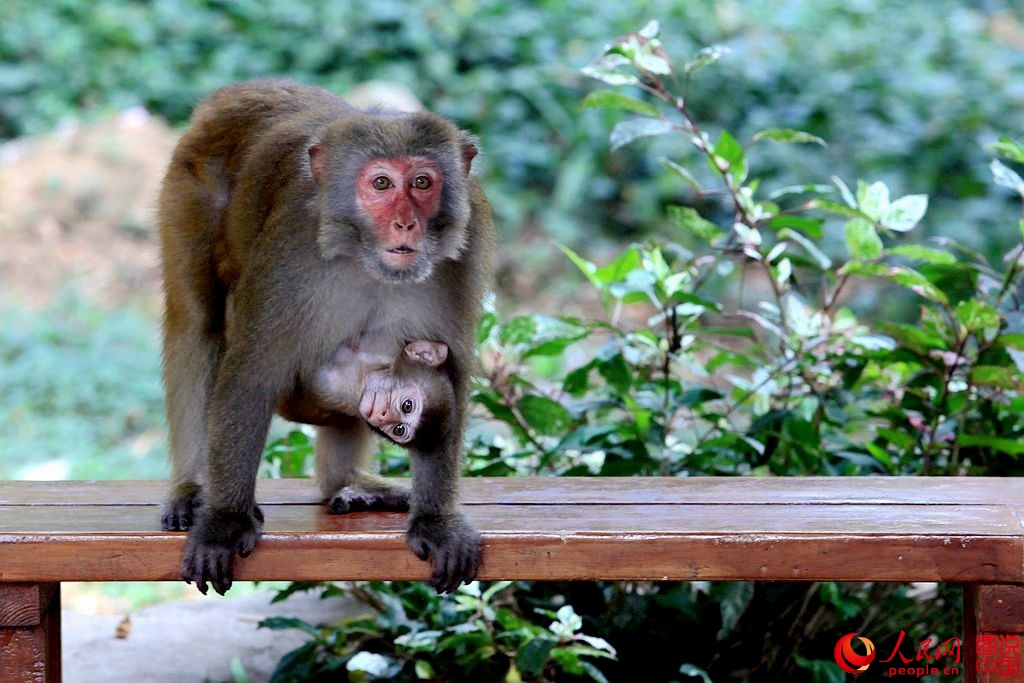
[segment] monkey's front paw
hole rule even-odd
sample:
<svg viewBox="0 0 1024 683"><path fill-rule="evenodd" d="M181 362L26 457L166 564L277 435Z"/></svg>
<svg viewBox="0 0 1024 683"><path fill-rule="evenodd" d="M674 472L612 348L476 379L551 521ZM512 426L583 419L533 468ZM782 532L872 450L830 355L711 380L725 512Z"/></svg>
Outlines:
<svg viewBox="0 0 1024 683"><path fill-rule="evenodd" d="M202 509L189 535L182 566L183 577L188 584L194 582L202 594L207 594L209 581L217 593L224 595L232 586L234 556L236 552L244 558L254 550L261 532L263 516L259 508L254 506L252 513L243 513Z"/></svg>
<svg viewBox="0 0 1024 683"><path fill-rule="evenodd" d="M410 520L406 538L413 552L422 560L429 560L433 570L430 583L440 593L453 592L461 583L473 581L477 574L481 559L481 536L460 513L446 515L415 515Z"/></svg>
<svg viewBox="0 0 1024 683"><path fill-rule="evenodd" d="M409 507L409 494L407 490L397 488L381 491L370 491L355 485L342 487L329 501L328 505L331 513L338 514L367 510L379 510L406 511Z"/></svg>

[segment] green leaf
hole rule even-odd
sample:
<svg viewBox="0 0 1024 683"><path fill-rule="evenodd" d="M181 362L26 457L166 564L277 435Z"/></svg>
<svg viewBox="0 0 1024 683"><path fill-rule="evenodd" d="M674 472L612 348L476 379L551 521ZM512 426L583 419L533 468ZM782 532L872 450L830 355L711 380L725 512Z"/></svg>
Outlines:
<svg viewBox="0 0 1024 683"><path fill-rule="evenodd" d="M709 244L716 242L724 236L724 231L715 224L702 217L696 210L691 207L674 205L667 207L667 214L669 218L677 227L686 232Z"/></svg>
<svg viewBox="0 0 1024 683"><path fill-rule="evenodd" d="M295 629L300 630L311 636L316 637L320 636L320 630L314 626L298 618L280 617L269 617L259 622L259 628L265 628L273 630L280 630Z"/></svg>
<svg viewBox="0 0 1024 683"><path fill-rule="evenodd" d="M232 683L252 683L252 680L249 676L240 660L236 657L231 659L230 668Z"/></svg>
<svg viewBox="0 0 1024 683"><path fill-rule="evenodd" d="M563 381L562 389L570 395L576 397L582 396L590 386L589 377L590 370L592 369L597 361L594 361L586 365L576 369L568 373Z"/></svg>
<svg viewBox="0 0 1024 683"><path fill-rule="evenodd" d="M432 680L436 676L435 671L429 661L417 659L415 662L414 668L417 679L422 680Z"/></svg>
<svg viewBox="0 0 1024 683"><path fill-rule="evenodd" d="M550 629L557 635L563 635L567 638L571 638L574 633L582 628L583 624L582 618L576 613L572 605L563 605L558 610L556 614L557 622L551 624Z"/></svg>
<svg viewBox="0 0 1024 683"><path fill-rule="evenodd" d="M644 49L635 54L634 63L637 69L646 72L662 76L666 76L672 73L671 66L668 61L663 55L653 51L654 45L647 45Z"/></svg>
<svg viewBox="0 0 1024 683"><path fill-rule="evenodd" d="M976 365L972 367L970 375L972 384L985 386L996 387L1008 390L1021 390L1021 386L1020 375L1011 371L1007 367L1003 366Z"/></svg>
<svg viewBox="0 0 1024 683"><path fill-rule="evenodd" d="M387 675L393 664L394 660L379 654L364 651L360 651L351 657L346 665L347 670L351 672L364 672L376 678L381 678Z"/></svg>
<svg viewBox="0 0 1024 683"><path fill-rule="evenodd" d="M702 189L697 179L691 174L689 170L677 163L666 158L661 158L660 161L664 166L673 172L682 179L694 187L698 192Z"/></svg>
<svg viewBox="0 0 1024 683"><path fill-rule="evenodd" d="M651 20L641 28L637 33L637 35L648 40L653 40L657 38L660 32L660 22L657 20Z"/></svg>
<svg viewBox="0 0 1024 683"><path fill-rule="evenodd" d="M587 278L595 288L601 289L603 283L595 276L598 268L595 264L581 257L568 247L561 244L557 244L558 248L568 257Z"/></svg>
<svg viewBox="0 0 1024 683"><path fill-rule="evenodd" d="M806 184L802 185L793 185L780 187L769 194L768 198L773 201L786 196L797 194L810 194L823 195L832 192L832 187L828 185L816 184Z"/></svg>
<svg viewBox="0 0 1024 683"><path fill-rule="evenodd" d="M987 448L1013 455L1020 455L1024 454L1024 440L981 435L958 435L958 441L963 446L970 446Z"/></svg>
<svg viewBox="0 0 1024 683"><path fill-rule="evenodd" d="M595 279L603 285L625 281L629 274L641 267L641 256L637 247L631 247L622 251L616 259L610 263L597 269L594 274Z"/></svg>
<svg viewBox="0 0 1024 683"><path fill-rule="evenodd" d="M844 229L844 234L847 248L851 259L858 261L871 261L881 258L884 250L883 244L873 223L863 218L855 218L846 222Z"/></svg>
<svg viewBox="0 0 1024 683"><path fill-rule="evenodd" d="M990 166L996 184L1010 189L1024 196L1024 181L1019 174L998 160L993 159Z"/></svg>
<svg viewBox="0 0 1024 683"><path fill-rule="evenodd" d="M863 213L840 202L824 198L819 198L811 201L811 206L830 213L854 219L859 218L866 218Z"/></svg>
<svg viewBox="0 0 1024 683"><path fill-rule="evenodd" d="M682 665L679 670L679 673L687 677L700 678L703 683L713 683L709 675L702 669L692 664L687 663Z"/></svg>
<svg viewBox="0 0 1024 683"><path fill-rule="evenodd" d="M715 45L704 48L700 51L695 59L688 62L684 65L684 71L688 75L717 61L730 53L731 49L725 46L719 45Z"/></svg>
<svg viewBox="0 0 1024 683"><path fill-rule="evenodd" d="M574 335L556 338L547 340L536 345L523 352L520 356L521 360L532 357L561 356L565 350L577 342L587 337L588 333L585 331Z"/></svg>
<svg viewBox="0 0 1024 683"><path fill-rule="evenodd" d="M523 418L530 427L540 434L550 436L559 435L567 431L573 420L571 413L561 404L550 398L538 395L529 395L520 399L516 405Z"/></svg>
<svg viewBox="0 0 1024 683"><path fill-rule="evenodd" d="M525 674L531 677L539 676L542 672L552 650L558 642L549 636L537 636L520 649L516 659L516 667Z"/></svg>
<svg viewBox="0 0 1024 683"><path fill-rule="evenodd" d="M921 273L912 269L898 266L890 269L888 275L894 282L910 289L924 298L943 304L949 304L948 297Z"/></svg>
<svg viewBox="0 0 1024 683"><path fill-rule="evenodd" d="M780 231L787 228L796 231L809 238L814 239L819 239L823 237L822 227L825 221L820 218L813 218L802 216L780 215L771 219L768 224L769 228Z"/></svg>
<svg viewBox="0 0 1024 683"><path fill-rule="evenodd" d="M955 317L967 332L977 332L986 328L993 329L998 329L1003 321L998 311L985 303L974 299L969 299L959 303L955 310Z"/></svg>
<svg viewBox="0 0 1024 683"><path fill-rule="evenodd" d="M654 105L628 96L616 91L606 90L590 93L583 101L580 106L584 108L605 108L615 110L628 111L653 117L658 116L658 110Z"/></svg>
<svg viewBox="0 0 1024 683"><path fill-rule="evenodd" d="M823 146L828 146L822 138L806 132L792 129L775 128L760 131L753 136L753 141L767 140L790 143L806 143L817 144Z"/></svg>
<svg viewBox="0 0 1024 683"><path fill-rule="evenodd" d="M606 360L598 362L596 368L599 373L616 391L620 395L627 393L632 386L633 382L633 374L629 365L621 353L617 353L610 358Z"/></svg>
<svg viewBox="0 0 1024 683"><path fill-rule="evenodd" d="M873 277L882 277L888 274L890 267L886 264L882 262L868 262L848 261L839 270L839 275L849 275L868 278Z"/></svg>
<svg viewBox="0 0 1024 683"><path fill-rule="evenodd" d="M788 228L785 228L779 231L779 238L791 240L800 245L817 263L821 270L826 270L832 267L832 260L809 239L802 234Z"/></svg>
<svg viewBox="0 0 1024 683"><path fill-rule="evenodd" d="M723 640L730 635L749 606L754 596L754 585L749 582L735 582L725 585L719 601L719 607L721 618L721 628L718 634L719 640Z"/></svg>
<svg viewBox="0 0 1024 683"><path fill-rule="evenodd" d="M1024 163L1024 146L1005 136L1001 136L998 142L991 144L986 148L991 151L1017 163Z"/></svg>
<svg viewBox="0 0 1024 683"><path fill-rule="evenodd" d="M913 229L923 217L927 209L929 196L921 194L903 196L890 204L881 217L881 222L884 227L895 232L907 232Z"/></svg>
<svg viewBox="0 0 1024 683"><path fill-rule="evenodd" d="M864 214L874 221L880 221L890 204L888 187L879 180L869 185L862 181L858 183L857 200L858 209Z"/></svg>
<svg viewBox="0 0 1024 683"><path fill-rule="evenodd" d="M632 67L632 60L624 55L610 51L580 71L584 75L614 86L630 85L639 83L639 79L636 75L623 71Z"/></svg>
<svg viewBox="0 0 1024 683"><path fill-rule="evenodd" d="M999 340L1004 346L1019 350L1024 350L1024 333L1007 333L1000 335Z"/></svg>
<svg viewBox="0 0 1024 683"><path fill-rule="evenodd" d="M733 180L734 184L738 186L743 184L748 174L748 164L745 152L742 146L727 130L722 130L718 141L711 151L713 156L708 163L713 163L712 170L717 171L727 172Z"/></svg>
<svg viewBox="0 0 1024 683"><path fill-rule="evenodd" d="M537 323L533 316L526 315L513 318L504 323L499 330L499 339L502 344L510 345L517 344L526 344L534 340L537 330Z"/></svg>
<svg viewBox="0 0 1024 683"><path fill-rule="evenodd" d="M665 119L649 118L641 118L619 122L613 129L610 135L610 140L613 151L640 138L656 136L671 132L673 128L672 124Z"/></svg>
<svg viewBox="0 0 1024 683"><path fill-rule="evenodd" d="M849 188L841 179L834 175L831 179L832 179L833 184L837 187L844 202L849 208L856 209L858 205L856 200Z"/></svg>
<svg viewBox="0 0 1024 683"><path fill-rule="evenodd" d="M899 245L888 250L889 254L895 256L901 256L915 261L919 261L932 264L951 265L957 263L957 257L950 252L919 245Z"/></svg>

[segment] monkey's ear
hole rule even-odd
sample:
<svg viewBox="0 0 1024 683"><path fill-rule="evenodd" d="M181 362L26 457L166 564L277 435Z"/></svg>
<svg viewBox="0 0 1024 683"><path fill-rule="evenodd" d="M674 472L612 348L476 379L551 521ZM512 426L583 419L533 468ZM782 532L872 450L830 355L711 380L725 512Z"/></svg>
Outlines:
<svg viewBox="0 0 1024 683"><path fill-rule="evenodd" d="M419 340L407 344L404 350L408 357L413 360L427 365L433 367L439 367L446 361L448 354L448 347L445 343Z"/></svg>
<svg viewBox="0 0 1024 683"><path fill-rule="evenodd" d="M464 173L467 177L470 172L473 159L478 155L478 148L472 139L465 138L463 142L462 147L462 153L464 165Z"/></svg>
<svg viewBox="0 0 1024 683"><path fill-rule="evenodd" d="M318 185L323 185L326 162L325 155L321 145L317 144L310 147L308 151L309 156L311 173L315 181Z"/></svg>

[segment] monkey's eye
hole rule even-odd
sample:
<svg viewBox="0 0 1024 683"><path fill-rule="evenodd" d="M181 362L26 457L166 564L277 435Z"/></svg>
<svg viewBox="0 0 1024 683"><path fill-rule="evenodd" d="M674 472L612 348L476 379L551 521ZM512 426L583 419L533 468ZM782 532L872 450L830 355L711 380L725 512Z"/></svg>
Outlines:
<svg viewBox="0 0 1024 683"><path fill-rule="evenodd" d="M401 439L405 437L408 431L406 425L402 424L398 424L393 427L392 433L396 438Z"/></svg>
<svg viewBox="0 0 1024 683"><path fill-rule="evenodd" d="M377 190L382 191L390 188L394 185L389 178L385 176L376 176L372 181L373 188Z"/></svg>
<svg viewBox="0 0 1024 683"><path fill-rule="evenodd" d="M421 175L414 178L413 185L416 189L423 190L429 189L432 185L432 181L429 176L425 175Z"/></svg>
<svg viewBox="0 0 1024 683"><path fill-rule="evenodd" d="M406 398L402 403L400 407L402 412L408 414L412 413L414 408L414 403L411 398Z"/></svg>

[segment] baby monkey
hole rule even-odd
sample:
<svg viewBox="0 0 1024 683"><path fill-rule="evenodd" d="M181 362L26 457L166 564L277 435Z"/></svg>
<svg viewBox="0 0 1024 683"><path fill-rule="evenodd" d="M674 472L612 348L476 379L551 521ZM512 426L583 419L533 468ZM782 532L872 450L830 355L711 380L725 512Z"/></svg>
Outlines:
<svg viewBox="0 0 1024 683"><path fill-rule="evenodd" d="M351 415L360 415L379 434L401 446L423 450L438 447L450 430L455 403L454 390L445 370L449 347L444 343L420 340L407 343L396 356L387 353L387 337L368 333L341 343L326 364L316 371L311 388L314 398L322 407Z"/></svg>

